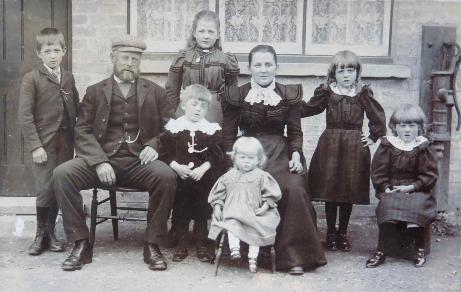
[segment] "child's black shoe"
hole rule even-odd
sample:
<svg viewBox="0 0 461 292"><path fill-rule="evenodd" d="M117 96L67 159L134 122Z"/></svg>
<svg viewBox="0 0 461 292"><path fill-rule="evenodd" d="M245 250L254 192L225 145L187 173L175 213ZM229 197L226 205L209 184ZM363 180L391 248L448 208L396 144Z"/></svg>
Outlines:
<svg viewBox="0 0 461 292"><path fill-rule="evenodd" d="M366 264L366 268L374 268L384 263L386 257L384 253L380 251L375 251L375 253L367 260Z"/></svg>
<svg viewBox="0 0 461 292"><path fill-rule="evenodd" d="M414 263L415 267L423 267L426 262L425 249L418 248L416 252L416 256L414 260Z"/></svg>
<svg viewBox="0 0 461 292"><path fill-rule="evenodd" d="M212 255L210 254L209 247L205 244L207 243L199 243L197 246L196 251L196 255L200 262L211 262L212 258Z"/></svg>
<svg viewBox="0 0 461 292"><path fill-rule="evenodd" d="M325 248L331 251L335 251L338 249L337 246L337 238L336 233L330 233L326 235Z"/></svg>
<svg viewBox="0 0 461 292"><path fill-rule="evenodd" d="M349 241L348 240L347 235L342 233L338 233L336 239L337 237L337 249L342 251L347 252L351 251L351 245Z"/></svg>

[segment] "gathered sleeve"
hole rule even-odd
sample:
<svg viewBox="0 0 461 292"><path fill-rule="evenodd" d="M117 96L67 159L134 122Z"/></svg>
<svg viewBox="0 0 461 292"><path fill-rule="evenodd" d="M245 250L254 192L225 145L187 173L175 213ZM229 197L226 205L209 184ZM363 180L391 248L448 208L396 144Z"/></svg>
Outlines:
<svg viewBox="0 0 461 292"><path fill-rule="evenodd" d="M290 151L290 153L297 152L302 155L303 134L301 126L300 103L302 99L303 93L301 84L294 84L290 85L286 85L286 90L285 94L286 100L288 107L288 112L286 117L287 127L287 140Z"/></svg>
<svg viewBox="0 0 461 292"><path fill-rule="evenodd" d="M224 176L223 174L216 182L213 186L209 194L208 199L208 203L214 208L215 204L221 206L222 209L227 196L227 192L226 187L224 183Z"/></svg>
<svg viewBox="0 0 461 292"><path fill-rule="evenodd" d="M171 65L170 65L167 82L166 81L165 87L167 94L167 96L174 110L176 110L179 105L180 101L180 93L182 85L183 77L183 66L186 56L186 50L181 50L174 58Z"/></svg>
<svg viewBox="0 0 461 292"><path fill-rule="evenodd" d="M380 137L386 136L386 119L384 110L377 100L373 96L373 91L367 86L365 86L360 97L365 110L365 113L369 121L369 125L368 123L370 133L369 137L372 141L376 142Z"/></svg>
<svg viewBox="0 0 461 292"><path fill-rule="evenodd" d="M381 138L381 143L377 149L373 157L371 167L371 179L374 187L378 193L382 193L388 188L392 187L390 178L391 162L391 149L390 145L385 138Z"/></svg>
<svg viewBox="0 0 461 292"><path fill-rule="evenodd" d="M415 191L420 191L429 192L434 186L437 180L438 176L438 171L437 162L433 151L428 145L418 153L417 160L417 171L418 173L416 182L414 183Z"/></svg>
<svg viewBox="0 0 461 292"><path fill-rule="evenodd" d="M237 85L238 81L238 77L240 72L240 67L239 69L238 61L235 55L230 53L226 53L226 62L224 71L225 77L225 86L228 86Z"/></svg>
<svg viewBox="0 0 461 292"><path fill-rule="evenodd" d="M280 188L277 182L269 173L266 172L265 171L261 181L261 193L262 201L267 203L268 204L270 208L277 208L277 202L281 199L282 195L281 189Z"/></svg>
<svg viewBox="0 0 461 292"><path fill-rule="evenodd" d="M240 122L241 101L241 97L239 87L236 86L226 87L223 98L221 101L223 114L223 120L222 145L225 152L231 151L233 144L237 138L239 122Z"/></svg>
<svg viewBox="0 0 461 292"><path fill-rule="evenodd" d="M323 84L316 88L314 92L314 96L309 99L311 100L307 101L302 100L300 105L301 109L301 118L313 116L321 113L325 110L328 105L328 98L330 94L329 89L328 91L327 85Z"/></svg>

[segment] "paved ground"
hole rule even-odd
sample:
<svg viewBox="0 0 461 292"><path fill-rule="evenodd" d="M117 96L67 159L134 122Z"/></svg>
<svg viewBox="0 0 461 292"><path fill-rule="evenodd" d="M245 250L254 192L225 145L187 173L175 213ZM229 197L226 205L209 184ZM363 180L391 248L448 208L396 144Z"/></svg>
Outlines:
<svg viewBox="0 0 461 292"><path fill-rule="evenodd" d="M169 262L168 270L164 272L155 272L148 270L142 259L142 250L143 223L120 223L120 240L116 242L112 239L111 224L103 224L98 227L93 263L85 266L81 271L65 272L60 269L60 264L66 257L68 253L46 253L37 257L27 256L27 248L33 237L35 229L35 223L32 216L0 216L0 291L170 291L387 291L452 291L461 292L461 262L459 237L432 237L432 252L425 267L417 270L409 261L388 258L383 266L375 269L364 269L364 263L376 244L377 233L374 221L370 218L354 219L351 225L350 237L354 248L351 253L327 252L328 265L297 278L282 272L272 274L267 270L262 269L255 275L249 273L244 266L233 266L225 261L219 271L218 277L213 277L213 266L207 263L201 263L192 254L182 263L171 262L172 253L171 249L163 249ZM324 232L324 222L320 220L320 231ZM63 238L62 228L57 233Z"/></svg>

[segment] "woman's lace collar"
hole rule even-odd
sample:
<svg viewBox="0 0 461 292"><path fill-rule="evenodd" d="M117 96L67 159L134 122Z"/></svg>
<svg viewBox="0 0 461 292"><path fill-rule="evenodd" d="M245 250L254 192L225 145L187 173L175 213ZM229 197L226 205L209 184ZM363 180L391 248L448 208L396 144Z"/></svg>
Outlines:
<svg viewBox="0 0 461 292"><path fill-rule="evenodd" d="M398 137L396 136L386 136L386 137L390 144L394 146L396 148L403 151L411 151L415 148L427 141L428 141L425 137L421 136L416 137L415 140L411 141L410 143L406 143Z"/></svg>
<svg viewBox="0 0 461 292"><path fill-rule="evenodd" d="M274 90L275 88L275 78L272 82L268 87L262 87L258 84L251 78L251 88L244 100L252 105L255 103L260 103L261 101L265 105L275 106L279 104L282 99Z"/></svg>
<svg viewBox="0 0 461 292"><path fill-rule="evenodd" d="M182 116L177 119L170 119L168 123L165 125L165 129L170 132L174 134L186 130L193 132L200 131L208 135L213 135L216 131L221 130L221 128L218 123L212 123L206 120L205 118L197 122L192 122L188 120L185 116Z"/></svg>

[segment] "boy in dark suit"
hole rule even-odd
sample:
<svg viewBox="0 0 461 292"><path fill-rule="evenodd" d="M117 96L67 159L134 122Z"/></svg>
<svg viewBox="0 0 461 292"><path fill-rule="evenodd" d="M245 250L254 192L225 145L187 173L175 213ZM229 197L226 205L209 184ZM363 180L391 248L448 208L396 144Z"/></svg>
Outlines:
<svg viewBox="0 0 461 292"><path fill-rule="evenodd" d="M37 227L36 236L28 251L29 255L39 255L45 250L60 252L64 251L64 244L55 238L55 222L59 210L51 182L53 171L58 165L72 158L74 153L73 142L73 131L79 101L74 79L72 74L61 67L61 61L66 52L66 46L63 34L55 28L44 28L36 35L36 47L37 55L43 63L25 75L21 84L18 118L26 146L31 151L33 162L33 172L36 197Z"/></svg>

